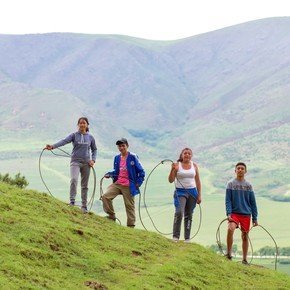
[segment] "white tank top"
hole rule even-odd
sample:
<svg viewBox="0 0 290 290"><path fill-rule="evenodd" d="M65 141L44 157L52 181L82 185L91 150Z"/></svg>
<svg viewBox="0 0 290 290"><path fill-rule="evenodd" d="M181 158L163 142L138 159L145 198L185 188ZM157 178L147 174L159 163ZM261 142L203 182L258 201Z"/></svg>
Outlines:
<svg viewBox="0 0 290 290"><path fill-rule="evenodd" d="M196 186L195 175L196 177L196 171L192 161L191 162L191 168L187 170L183 169L180 161L178 164L177 178L175 180L175 184L176 188L195 188Z"/></svg>

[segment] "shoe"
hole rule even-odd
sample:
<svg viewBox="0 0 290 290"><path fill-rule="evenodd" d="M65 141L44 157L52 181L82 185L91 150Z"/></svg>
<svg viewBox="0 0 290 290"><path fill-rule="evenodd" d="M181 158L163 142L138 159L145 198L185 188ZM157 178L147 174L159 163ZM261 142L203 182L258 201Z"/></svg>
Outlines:
<svg viewBox="0 0 290 290"><path fill-rule="evenodd" d="M232 256L227 253L228 254L223 255L229 260L232 260Z"/></svg>
<svg viewBox="0 0 290 290"><path fill-rule="evenodd" d="M173 237L172 241L177 243L179 240L177 237Z"/></svg>
<svg viewBox="0 0 290 290"><path fill-rule="evenodd" d="M75 205L75 201L70 201L69 206L74 206Z"/></svg>
<svg viewBox="0 0 290 290"><path fill-rule="evenodd" d="M243 259L242 264L246 265L250 265L247 260L244 260Z"/></svg>
<svg viewBox="0 0 290 290"><path fill-rule="evenodd" d="M190 243L190 239L186 239L185 238L184 243Z"/></svg>
<svg viewBox="0 0 290 290"><path fill-rule="evenodd" d="M88 213L87 207L86 206L82 206L81 209L81 210L84 214Z"/></svg>
<svg viewBox="0 0 290 290"><path fill-rule="evenodd" d="M108 219L114 221L116 221L116 217L110 216L109 215L105 217Z"/></svg>

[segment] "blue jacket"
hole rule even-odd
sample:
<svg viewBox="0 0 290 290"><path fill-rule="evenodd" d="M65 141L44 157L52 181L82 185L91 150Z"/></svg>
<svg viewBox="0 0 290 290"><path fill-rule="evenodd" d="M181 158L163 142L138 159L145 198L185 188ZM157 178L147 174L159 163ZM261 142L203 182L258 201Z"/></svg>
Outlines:
<svg viewBox="0 0 290 290"><path fill-rule="evenodd" d="M138 156L133 153L129 152L126 161L129 179L129 186L131 195L134 196L140 193L139 189L142 184L144 180L145 174L145 172L138 158ZM114 170L110 172L106 173L108 174L113 178L113 182L116 182L118 178L120 165L121 155L120 153L119 155L115 156L114 161Z"/></svg>

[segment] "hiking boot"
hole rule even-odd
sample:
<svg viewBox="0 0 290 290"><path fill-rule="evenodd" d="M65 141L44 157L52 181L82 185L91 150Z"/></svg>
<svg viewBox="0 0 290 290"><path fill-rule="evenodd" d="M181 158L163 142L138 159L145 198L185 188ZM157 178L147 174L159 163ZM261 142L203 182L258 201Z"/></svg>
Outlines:
<svg viewBox="0 0 290 290"><path fill-rule="evenodd" d="M243 260L242 263L244 265L248 265L249 266L250 265L247 260Z"/></svg>
<svg viewBox="0 0 290 290"><path fill-rule="evenodd" d="M225 257L229 260L231 261L232 260L232 256L227 253L227 254L224 255L224 257Z"/></svg>
<svg viewBox="0 0 290 290"><path fill-rule="evenodd" d="M87 207L86 206L82 206L81 209L82 213L86 214L87 213L88 213Z"/></svg>

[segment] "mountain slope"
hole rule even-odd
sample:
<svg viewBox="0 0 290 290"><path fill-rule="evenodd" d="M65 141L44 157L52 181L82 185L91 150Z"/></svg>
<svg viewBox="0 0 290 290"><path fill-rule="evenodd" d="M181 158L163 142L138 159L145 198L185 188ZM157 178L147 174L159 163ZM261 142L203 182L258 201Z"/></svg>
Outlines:
<svg viewBox="0 0 290 290"><path fill-rule="evenodd" d="M71 208L63 203L43 194L32 191L21 190L0 183L0 205L1 213L0 228L1 232L0 247L1 258L0 269L0 285L2 289L87 289L87 284L96 289L154 289L158 288L171 289L223 289L227 288L236 289L285 289L290 287L290 277L274 271L253 266L247 267L233 262L229 262L204 248L195 244L174 243L156 234L119 226L105 219L92 214L84 215L76 208Z"/></svg>
<svg viewBox="0 0 290 290"><path fill-rule="evenodd" d="M232 140L236 137L240 138L239 134L249 135L258 131L263 132L270 128L277 127L290 122L290 116L287 109L290 104L289 91L289 80L290 56L288 48L290 44L290 18L273 18L245 23L187 39L168 48L169 52L182 69L185 82L196 95L199 101L190 109L188 119L188 127L185 134L180 137L198 136L202 143L206 143L207 147Z"/></svg>
<svg viewBox="0 0 290 290"><path fill-rule="evenodd" d="M0 54L6 57L0 59L0 68L7 73L11 79L38 87L56 89L66 91L85 100L91 107L103 110L108 113L115 112L120 108L128 113L121 116L126 128L137 126L143 129L158 123L163 127L175 124L176 114L164 121L163 114L171 116L172 110L166 106L168 100L178 109L184 109L185 105L179 102L180 92L185 99L191 102L191 94L182 85L173 63L158 48L159 44L153 45L153 49L141 46L132 39L128 38L101 36L88 36L69 34L49 34L45 35L9 36L0 36ZM148 110L152 113L151 118L146 118L147 122L145 126L144 119ZM114 123L116 116L111 117L111 123ZM136 111L139 115L136 119Z"/></svg>
<svg viewBox="0 0 290 290"><path fill-rule="evenodd" d="M235 138L242 130L262 128L266 123L278 121L289 123L288 104L290 56L288 48L290 44L290 17L284 17L249 22L174 42L145 41L127 37L71 34L53 34L14 36L4 35L0 36L0 71L13 82L21 82L37 88L43 88L63 91L81 99L85 104L84 111L93 110L92 120L102 112L104 117L103 125L108 130L108 123L113 127L119 127L133 137L137 137L150 144L162 143L164 134L181 133L184 125L188 125L187 134L181 137L199 135L203 144L206 140L208 147L217 142L223 142L224 138L221 134L212 134L218 121L220 129L224 131L231 127L226 137ZM241 128L232 129L233 124L238 124ZM211 138L203 135L209 131ZM73 105L68 101L67 107ZM175 148L173 143L170 149ZM244 118L239 117L240 113Z"/></svg>
<svg viewBox="0 0 290 290"><path fill-rule="evenodd" d="M10 158L12 147L22 154L31 154L31 149L58 140L76 129L76 120L81 115L87 115L91 122L91 131L96 138L101 157L111 157L115 148L115 140L121 136L127 136L134 151L144 158L175 158L183 147L188 146L194 149L194 159L213 173L217 193L232 174L233 165L240 160L246 161L259 187L259 194L286 201L290 199L289 169L290 155L290 116L289 112L290 100L289 94L290 86L290 16L254 21L171 42L152 41L123 36L102 35L64 34L57 33L38 35L0 35L0 132L3 137L0 147L1 159ZM20 139L26 142L16 142Z"/></svg>

